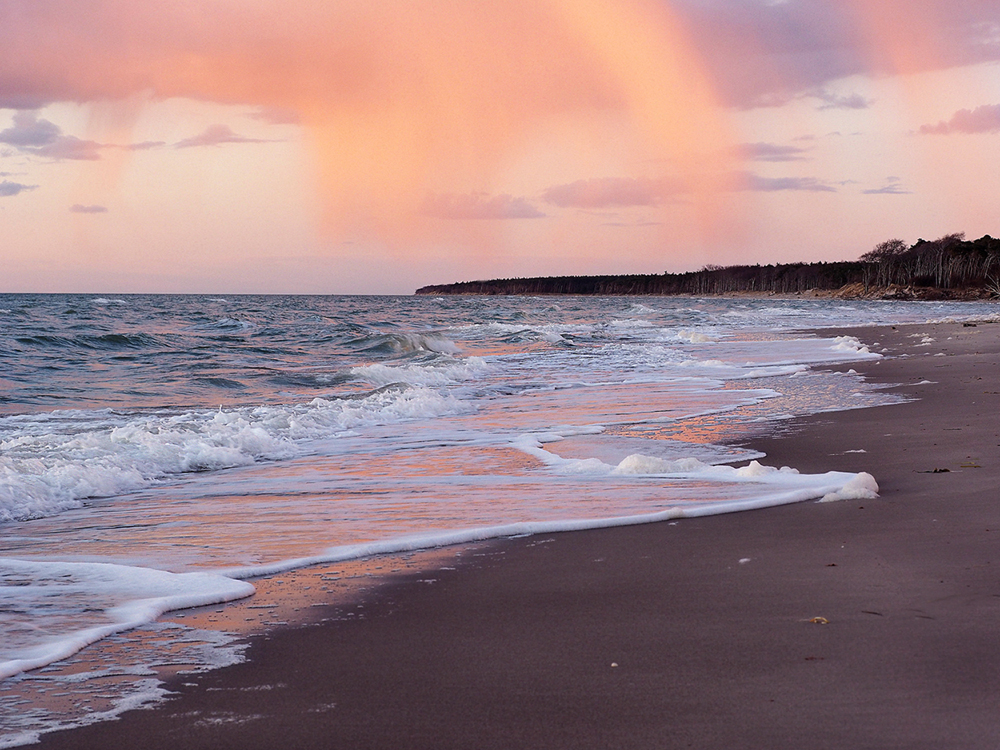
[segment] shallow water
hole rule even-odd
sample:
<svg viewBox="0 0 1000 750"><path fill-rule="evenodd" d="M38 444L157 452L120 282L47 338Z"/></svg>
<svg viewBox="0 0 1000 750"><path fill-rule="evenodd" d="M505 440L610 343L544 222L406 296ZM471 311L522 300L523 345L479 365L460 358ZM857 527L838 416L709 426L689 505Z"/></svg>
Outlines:
<svg viewBox="0 0 1000 750"><path fill-rule="evenodd" d="M108 643L166 610L242 597L253 590L242 578L315 562L542 529L571 528L779 503L838 494L855 479L851 474L806 475L748 464L760 455L726 446L739 431L774 424L789 416L884 403L891 398L850 373L848 363L881 356L852 340L794 333L795 329L994 316L995 306L975 304L632 298L225 297L171 296L2 295L0 303L0 670L8 697L32 680L23 671L64 657L93 640ZM222 634L193 635L190 628L161 627L129 648L130 662L104 691L109 711L156 691L151 672L164 643L191 641L188 666L206 668L239 656ZM23 696L4 704L20 715L17 734L0 729L0 746L29 739L33 732L84 719ZM63 674L50 677L71 695L89 680ZM811 366L845 362L836 374ZM104 672L88 679L109 682Z"/></svg>

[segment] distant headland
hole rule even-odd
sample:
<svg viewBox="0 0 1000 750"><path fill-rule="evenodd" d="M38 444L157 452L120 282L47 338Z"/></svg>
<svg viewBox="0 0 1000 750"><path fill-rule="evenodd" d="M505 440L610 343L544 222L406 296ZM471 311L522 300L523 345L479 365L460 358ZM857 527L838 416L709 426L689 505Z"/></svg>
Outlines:
<svg viewBox="0 0 1000 750"><path fill-rule="evenodd" d="M854 261L722 266L708 265L697 271L682 273L518 278L474 281L425 286L415 291L419 295L682 295L693 296L720 295L804 295L873 299L983 299L1000 298L1000 240L987 235L972 241L965 240L964 232L929 241L921 239L911 246L898 239L883 241Z"/></svg>

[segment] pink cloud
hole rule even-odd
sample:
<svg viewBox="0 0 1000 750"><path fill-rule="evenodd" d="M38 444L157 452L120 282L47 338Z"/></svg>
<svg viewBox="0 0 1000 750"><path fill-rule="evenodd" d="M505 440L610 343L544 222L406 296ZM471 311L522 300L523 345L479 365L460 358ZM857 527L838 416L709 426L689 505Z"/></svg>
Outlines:
<svg viewBox="0 0 1000 750"><path fill-rule="evenodd" d="M679 192L682 187L663 179L637 178L593 178L550 187L542 195L543 201L562 208L570 207L591 209L613 207L644 206L653 206L661 203L666 196Z"/></svg>
<svg viewBox="0 0 1000 750"><path fill-rule="evenodd" d="M229 143L262 143L267 141L245 137L234 132L229 126L222 124L209 125L200 135L185 139L175 144L175 148L183 148L205 146L216 146Z"/></svg>
<svg viewBox="0 0 1000 750"><path fill-rule="evenodd" d="M513 197L506 194L492 196L482 193L473 193L463 195L445 194L428 196L422 209L425 215L437 218L458 220L477 219L529 219L545 217L545 215L523 198Z"/></svg>
<svg viewBox="0 0 1000 750"><path fill-rule="evenodd" d="M932 134L945 135L959 133L963 134L990 133L1000 132L1000 104L996 105L983 105L973 110L965 109L959 110L947 121L941 121L935 125L923 125L920 129L920 134Z"/></svg>
<svg viewBox="0 0 1000 750"><path fill-rule="evenodd" d="M732 168L730 129L697 49L674 6L655 0L391 0L373 3L259 0L248 3L135 2L130 0L6 0L0 6L0 107L15 101L80 102L181 98L256 108L253 116L273 124L301 121L311 147L330 225L346 228L374 222L389 234L406 235L424 225L417 221L427 192L492 185L539 131L557 122L567 138L596 137L611 115L629 122L637 159L670 161L697 201L700 172ZM252 141L221 124L174 145L183 148ZM528 208L512 202L489 210L528 215Z"/></svg>
<svg viewBox="0 0 1000 750"><path fill-rule="evenodd" d="M540 0L536 3L497 3L491 21L495 32L480 39L467 37L469 12L482 15L487 8L472 3L448 2L434 6L417 3L340 4L303 0L294 9L270 0L241 4L134 3L129 0L6 0L0 7L0 107L36 108L48 102L123 98L145 90L156 96L194 96L261 106L264 119L280 111L304 114L295 104L306 90L321 85L346 96L362 95L402 72L386 70L385 60L421 67L435 58L435 46L444 57L491 50L497 42L512 47L514 54L496 56L493 74L516 64L517 51L534 38L548 37L549 44L535 49L533 77L546 70L545 78L579 66L582 60L560 65L566 39L560 27L570 0ZM1000 25L1000 4L983 0L802 0L790 2L672 0L661 4L682 21L726 102L740 106L764 102L778 103L850 74L890 72L901 63L927 69L1000 59L996 30ZM867 102L858 95L828 98L826 106L861 107ZM585 86L565 87L562 100L588 97ZM594 103L607 98L607 86L589 91ZM620 4L642 9L644 3L623 0ZM490 73L476 66L475 74Z"/></svg>
<svg viewBox="0 0 1000 750"><path fill-rule="evenodd" d="M255 112L248 113L248 117L271 124L280 125L294 125L301 124L301 116L295 109L291 108L271 106L259 107Z"/></svg>
<svg viewBox="0 0 1000 750"><path fill-rule="evenodd" d="M132 151L140 151L149 150L161 147L165 145L165 142L159 141L144 141L144 142L129 144L121 146L113 146L117 148L121 148Z"/></svg>
<svg viewBox="0 0 1000 750"><path fill-rule="evenodd" d="M53 142L34 149L30 149L30 152L40 156L56 159L85 160L97 160L101 158L100 151L104 146L94 141L80 139L74 136L63 135Z"/></svg>

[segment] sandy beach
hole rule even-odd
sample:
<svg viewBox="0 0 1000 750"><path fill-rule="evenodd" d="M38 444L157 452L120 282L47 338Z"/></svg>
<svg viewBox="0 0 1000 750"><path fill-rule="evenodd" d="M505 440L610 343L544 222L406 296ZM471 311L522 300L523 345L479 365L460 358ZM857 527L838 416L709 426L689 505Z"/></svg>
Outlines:
<svg viewBox="0 0 1000 750"><path fill-rule="evenodd" d="M890 406L818 415L781 425L780 433L746 441L767 454L762 463L811 471L868 471L882 487L880 500L813 503L667 523L511 539L464 549L441 569L402 574L357 605L333 604L307 624L252 638L245 663L171 682L174 698L153 708L126 713L117 721L42 736L41 748L760 748L994 748L1000 738L1000 471L1000 325L939 324L849 331L887 353L882 361L848 366L914 400Z"/></svg>

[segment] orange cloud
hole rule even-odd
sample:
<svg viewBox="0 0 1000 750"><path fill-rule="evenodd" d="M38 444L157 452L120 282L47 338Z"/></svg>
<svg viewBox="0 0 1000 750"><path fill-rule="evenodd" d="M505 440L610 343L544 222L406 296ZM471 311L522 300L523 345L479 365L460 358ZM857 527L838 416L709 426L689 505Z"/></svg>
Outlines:
<svg viewBox="0 0 1000 750"><path fill-rule="evenodd" d="M344 229L362 225L392 240L405 238L428 222L422 211L429 194L496 192L504 169L519 158L537 130L553 124L595 134L594 124L614 112L632 132L633 153L619 171L642 169L656 177L677 179L709 217L720 175L731 174L732 142L723 113L687 29L666 4L650 0L386 0L376 3L331 3L326 0L219 0L203 3L169 0L153 4L121 0L11 0L0 11L0 104L64 100L90 102L178 97L255 106L262 112L281 112L286 121L300 118L314 147L330 225Z"/></svg>

